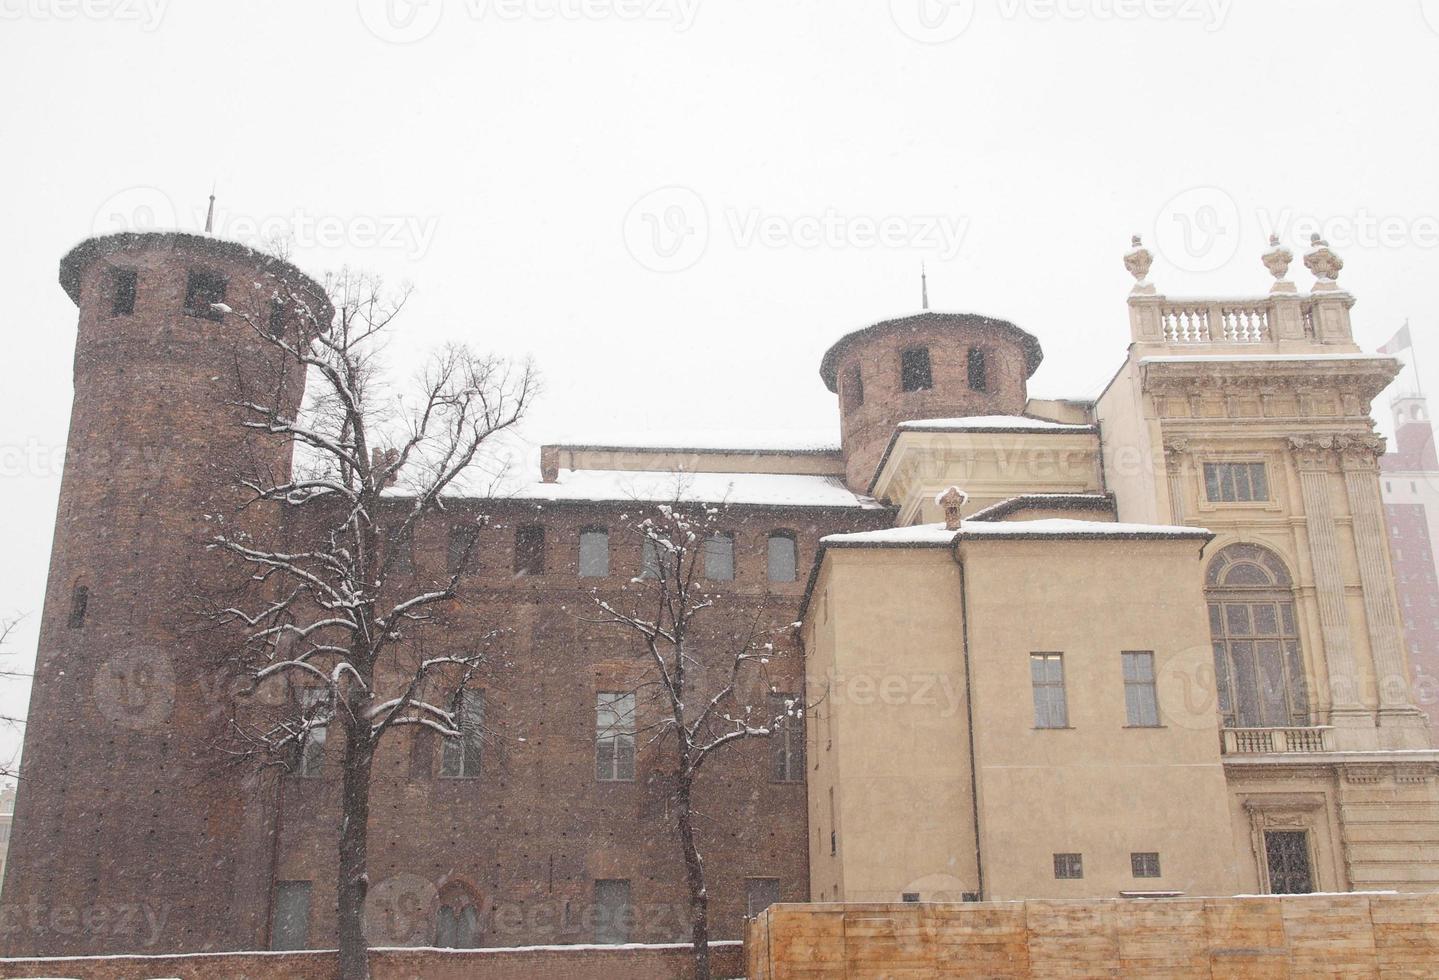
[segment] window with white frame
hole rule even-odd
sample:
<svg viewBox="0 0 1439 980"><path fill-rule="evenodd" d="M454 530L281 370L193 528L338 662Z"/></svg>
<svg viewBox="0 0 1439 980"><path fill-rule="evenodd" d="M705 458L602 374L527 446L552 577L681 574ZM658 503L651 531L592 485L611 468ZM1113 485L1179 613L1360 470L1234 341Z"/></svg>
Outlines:
<svg viewBox="0 0 1439 980"><path fill-rule="evenodd" d="M1068 728L1067 703L1064 682L1063 657L1061 653L1031 653L1030 661L1035 723L1035 728Z"/></svg>
<svg viewBox="0 0 1439 980"><path fill-rule="evenodd" d="M631 692L599 692L596 696L596 773L598 781L630 781L634 779L635 761L635 695Z"/></svg>
<svg viewBox="0 0 1439 980"><path fill-rule="evenodd" d="M1209 502L1260 502L1269 500L1269 494L1266 465L1262 462L1206 462L1203 466L1206 497Z"/></svg>

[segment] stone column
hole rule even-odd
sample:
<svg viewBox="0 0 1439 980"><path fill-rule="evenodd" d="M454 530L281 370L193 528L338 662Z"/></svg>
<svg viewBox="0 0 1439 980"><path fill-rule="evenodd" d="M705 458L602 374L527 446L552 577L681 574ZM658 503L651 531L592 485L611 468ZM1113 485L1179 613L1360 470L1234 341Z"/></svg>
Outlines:
<svg viewBox="0 0 1439 980"><path fill-rule="evenodd" d="M1331 714L1352 717L1364 711L1358 696L1355 664L1350 639L1337 528L1329 494L1330 462L1335 441L1333 436L1318 437L1291 437L1289 443L1299 470L1303 505L1320 616L1322 639L1330 686Z"/></svg>
<svg viewBox="0 0 1439 980"><path fill-rule="evenodd" d="M1393 577L1387 554L1388 546L1378 481L1378 457L1383 451L1383 439L1375 436L1339 437L1340 456L1351 513L1368 629L1381 710L1413 710L1412 697L1402 649L1402 635L1398 618Z"/></svg>

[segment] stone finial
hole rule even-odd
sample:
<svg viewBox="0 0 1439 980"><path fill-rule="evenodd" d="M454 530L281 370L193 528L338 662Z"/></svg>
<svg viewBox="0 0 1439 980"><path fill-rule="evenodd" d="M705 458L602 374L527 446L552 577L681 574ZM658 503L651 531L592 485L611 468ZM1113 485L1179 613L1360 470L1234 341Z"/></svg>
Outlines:
<svg viewBox="0 0 1439 980"><path fill-rule="evenodd" d="M1311 237L1311 247L1304 257L1305 265L1318 281L1318 288L1326 288L1333 289L1335 281L1344 264L1342 260L1316 232Z"/></svg>
<svg viewBox="0 0 1439 980"><path fill-rule="evenodd" d="M1153 287L1147 282L1147 277L1153 262L1153 257L1151 252L1143 246L1141 237L1135 234L1131 239L1131 251L1124 256L1124 263L1126 270L1137 280L1133 292L1153 292Z"/></svg>
<svg viewBox="0 0 1439 980"><path fill-rule="evenodd" d="M1295 292L1294 284L1286 279L1287 272L1293 259L1292 251L1281 245L1277 235L1271 234L1269 238L1269 250L1263 254L1262 261L1276 281L1271 288L1271 292Z"/></svg>
<svg viewBox="0 0 1439 980"><path fill-rule="evenodd" d="M951 530L958 530L961 525L961 515L963 507L968 499L968 495L956 486L950 486L936 497L936 503L943 509L946 529Z"/></svg>

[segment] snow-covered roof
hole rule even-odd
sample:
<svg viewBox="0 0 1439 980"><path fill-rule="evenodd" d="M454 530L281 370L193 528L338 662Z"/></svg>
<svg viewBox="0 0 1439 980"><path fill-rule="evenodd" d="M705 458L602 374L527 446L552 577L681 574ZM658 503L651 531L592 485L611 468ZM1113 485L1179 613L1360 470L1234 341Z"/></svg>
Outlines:
<svg viewBox="0 0 1439 980"><path fill-rule="evenodd" d="M573 449L597 449L602 450L635 449L661 451L743 452L840 452L839 434L831 429L800 429L795 430L705 430L610 433L547 440L547 444Z"/></svg>
<svg viewBox="0 0 1439 980"><path fill-rule="evenodd" d="M952 544L957 534L965 538L1015 539L1036 538L1146 539L1207 538L1212 536L1208 529L1186 526L1156 525L1063 519L1044 519L1031 521L1003 522L965 521L958 532L947 529L943 523L828 535L820 541L825 547L944 547Z"/></svg>
<svg viewBox="0 0 1439 980"><path fill-rule="evenodd" d="M1051 492L1019 494L983 508L969 515L965 520L986 521L997 521L1015 512L1037 509L1075 509L1112 511L1114 507L1113 495L1103 493Z"/></svg>
<svg viewBox="0 0 1439 980"><path fill-rule="evenodd" d="M1063 423L1026 416L990 415L952 418L912 420L899 423L898 430L923 431L978 431L1019 432L1036 431L1082 433L1096 432L1095 426L1088 424Z"/></svg>
<svg viewBox="0 0 1439 980"><path fill-rule="evenodd" d="M538 501L669 501L706 502L766 506L884 509L874 499L853 494L838 477L794 474L744 473L686 473L678 475L668 471L582 470L561 469L554 483L531 483L518 487L513 494L516 499Z"/></svg>

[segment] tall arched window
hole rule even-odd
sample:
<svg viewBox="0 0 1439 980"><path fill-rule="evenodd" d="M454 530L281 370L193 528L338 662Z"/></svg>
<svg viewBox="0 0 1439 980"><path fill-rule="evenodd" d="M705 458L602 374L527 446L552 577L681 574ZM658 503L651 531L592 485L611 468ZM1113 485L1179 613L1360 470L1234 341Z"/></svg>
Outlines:
<svg viewBox="0 0 1439 980"><path fill-rule="evenodd" d="M468 889L457 883L451 883L441 892L436 913L436 935L435 946L443 948L474 948L478 946L480 937L479 917L474 897Z"/></svg>
<svg viewBox="0 0 1439 980"><path fill-rule="evenodd" d="M1307 690L1296 619L1291 576L1281 559L1269 550L1254 544L1236 544L1223 549L1210 562L1205 580L1220 708L1225 727L1279 727L1309 724Z"/></svg>

